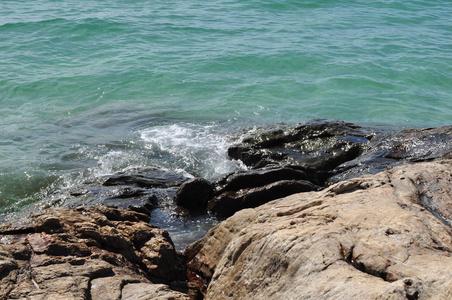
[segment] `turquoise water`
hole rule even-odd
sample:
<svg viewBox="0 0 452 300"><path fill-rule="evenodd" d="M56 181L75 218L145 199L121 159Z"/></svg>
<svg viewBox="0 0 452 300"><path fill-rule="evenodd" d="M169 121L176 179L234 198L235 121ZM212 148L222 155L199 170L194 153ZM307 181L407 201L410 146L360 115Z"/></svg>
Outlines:
<svg viewBox="0 0 452 300"><path fill-rule="evenodd" d="M36 201L54 191L74 184L86 178L115 172L131 166L156 165L171 169L181 169L197 176L212 178L244 167L239 163L226 160L226 148L232 142L229 137L240 129L255 125L283 122L291 123L316 118L342 119L360 124L384 124L407 127L452 125L452 3L448 0L416 1L351 1L215 0L206 2L175 0L158 3L146 0L125 1L121 0L88 1L84 0L1 0L0 9L0 212L11 212Z"/></svg>

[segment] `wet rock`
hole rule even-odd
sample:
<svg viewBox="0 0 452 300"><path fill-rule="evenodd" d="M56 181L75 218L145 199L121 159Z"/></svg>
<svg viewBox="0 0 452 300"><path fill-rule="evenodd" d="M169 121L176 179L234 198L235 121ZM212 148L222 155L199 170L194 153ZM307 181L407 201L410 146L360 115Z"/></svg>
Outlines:
<svg viewBox="0 0 452 300"><path fill-rule="evenodd" d="M59 208L44 211L29 217L26 222L16 221L0 225L0 272L1 276L0 299L64 299L124 299L124 292L128 293L129 285L137 284L137 292L153 290L162 299L188 299L187 295L171 290L161 283L168 284L175 279L175 265L176 253L172 242L167 232L148 224L150 216L137 212L102 206L98 207L78 207L73 209ZM128 299L134 299L132 294Z"/></svg>
<svg viewBox="0 0 452 300"><path fill-rule="evenodd" d="M403 164L438 159L443 159L452 158L452 126L434 128L405 130L391 133L383 133L377 134L362 155L337 167L333 173L335 175L328 179L327 184L331 184L339 181L356 177L365 174L374 174Z"/></svg>
<svg viewBox="0 0 452 300"><path fill-rule="evenodd" d="M172 199L179 186L190 178L179 173L166 170L154 167L146 168L132 168L112 175L94 178L81 183L73 187L56 192L43 201L49 207L59 206L72 207L83 205L93 206L98 205L114 206L119 208L132 210L149 214L153 208L161 203Z"/></svg>
<svg viewBox="0 0 452 300"><path fill-rule="evenodd" d="M154 167L148 167L150 168L138 169L132 169L124 172L120 172L108 177L103 184L105 186L122 186L126 185L147 188L163 187L178 186L187 180L187 177L180 174Z"/></svg>
<svg viewBox="0 0 452 300"><path fill-rule="evenodd" d="M385 137L382 141L378 141L381 149L385 149L388 151L384 157L398 159L403 159L414 162L426 161L439 158L452 158L452 126L444 126L435 128L403 130L391 136L389 140Z"/></svg>
<svg viewBox="0 0 452 300"><path fill-rule="evenodd" d="M256 207L270 201L296 193L318 190L316 186L310 182L305 180L281 180L260 187L241 189L234 191L226 191L216 196L209 200L208 207L209 211L210 211L221 217L227 217L242 209Z"/></svg>
<svg viewBox="0 0 452 300"><path fill-rule="evenodd" d="M301 166L310 171L309 178L313 178L317 185L327 185L366 174L374 174L403 164L452 157L452 126L433 128L396 131L387 129L365 128L346 122L329 120L313 120L302 124L292 125L281 125L260 129L253 133L241 143L229 148L228 152L231 158L242 160L246 165L252 168L261 168L265 166L278 166L293 165Z"/></svg>
<svg viewBox="0 0 452 300"><path fill-rule="evenodd" d="M258 187L278 181L285 180L308 180L308 176L304 170L296 167L285 166L287 167L262 168L262 169L242 171L230 174L216 183L218 185L216 194L218 194L230 191L236 191L241 189Z"/></svg>
<svg viewBox="0 0 452 300"><path fill-rule="evenodd" d="M241 160L247 165L253 168L257 168L272 165L285 165L289 164L315 168L320 170L330 170L343 163L357 157L365 148L372 136L372 131L360 127L351 123L341 121L323 120L314 120L305 123L291 126L289 125L280 125L275 128L266 129L262 129L247 138L240 144L229 148L228 153L230 157Z"/></svg>
<svg viewBox="0 0 452 300"><path fill-rule="evenodd" d="M216 215L220 217L228 217L241 209L254 207L279 198L295 193L317 190L317 186L308 180L310 170L295 166L288 166L284 167L270 167L233 173L228 175L216 182L216 190L213 198L208 201L208 210Z"/></svg>
<svg viewBox="0 0 452 300"><path fill-rule="evenodd" d="M200 178L196 178L186 182L181 185L175 195L174 199L177 205L187 208L191 209L196 208L204 209L207 205L207 201L212 197L214 189L213 185L208 181L204 179Z"/></svg>
<svg viewBox="0 0 452 300"><path fill-rule="evenodd" d="M450 225L452 190L452 160L408 164L388 171L339 182L321 191L296 194L255 208L242 210L210 230L205 237L187 248L189 279L200 287L207 299L442 299L449 299L452 292L452 279L450 273L452 266L452 230ZM422 196L428 193L429 203Z"/></svg>

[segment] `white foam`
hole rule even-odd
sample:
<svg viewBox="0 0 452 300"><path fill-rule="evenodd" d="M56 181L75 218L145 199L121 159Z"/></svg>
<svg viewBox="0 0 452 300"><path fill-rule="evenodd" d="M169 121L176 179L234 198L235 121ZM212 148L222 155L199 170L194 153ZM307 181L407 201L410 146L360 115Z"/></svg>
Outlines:
<svg viewBox="0 0 452 300"><path fill-rule="evenodd" d="M194 175L210 179L218 177L231 172L246 168L241 162L229 159L227 153L227 149L232 143L228 135L224 133L218 125L203 125L182 123L184 124L176 124L155 126L141 131L140 134L142 139L145 143L145 148L156 155L160 155L163 160L165 160L171 169L182 169Z"/></svg>
<svg viewBox="0 0 452 300"><path fill-rule="evenodd" d="M137 132L139 140L128 142L134 145L132 148L128 147L117 148L100 145L90 147L77 145L77 151L81 158L91 162L87 168L76 169L71 172L58 172L59 179L50 186L40 192L41 198L47 197L58 190L65 190L97 178L114 174L118 172L136 168L138 169L153 166L173 172L177 172L188 177L202 177L212 181L231 172L247 169L245 165L240 161L230 159L227 154L227 149L233 142L224 129L217 125L183 124L162 125L150 127Z"/></svg>

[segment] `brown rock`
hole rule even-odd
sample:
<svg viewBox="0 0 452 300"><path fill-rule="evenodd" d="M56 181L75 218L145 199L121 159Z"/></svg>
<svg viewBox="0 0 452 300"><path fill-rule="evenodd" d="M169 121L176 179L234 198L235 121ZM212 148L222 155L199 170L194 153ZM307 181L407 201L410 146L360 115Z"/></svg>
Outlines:
<svg viewBox="0 0 452 300"><path fill-rule="evenodd" d="M125 286L122 291L122 298L120 299L127 300L188 300L189 298L185 295L179 292L173 291L169 289L167 285L158 285L156 284L152 285L140 283L132 283Z"/></svg>
<svg viewBox="0 0 452 300"><path fill-rule="evenodd" d="M159 283L170 283L175 276L175 259L176 255L173 244L167 232L148 224L149 217L138 212L106 207L79 207L74 209L59 208L45 211L32 216L26 221L16 221L0 225L0 279L0 299L124 299L123 288L131 284L139 284L140 290L151 290L162 299L169 299L176 296L180 299L189 299L185 294L173 291Z"/></svg>
<svg viewBox="0 0 452 300"><path fill-rule="evenodd" d="M451 213L452 159L437 162L418 163L397 168L377 174L340 182L322 191L297 194L265 204L254 209L242 210L210 230L203 239L190 246L187 251L189 278L205 292L206 299L452 299L452 230L449 225Z"/></svg>

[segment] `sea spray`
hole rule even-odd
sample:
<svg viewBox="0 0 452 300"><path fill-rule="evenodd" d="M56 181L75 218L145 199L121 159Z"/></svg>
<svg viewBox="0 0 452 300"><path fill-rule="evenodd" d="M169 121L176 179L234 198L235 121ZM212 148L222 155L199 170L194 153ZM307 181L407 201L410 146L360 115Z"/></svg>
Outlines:
<svg viewBox="0 0 452 300"><path fill-rule="evenodd" d="M157 126L146 129L141 131L141 137L145 143L145 148L152 153L153 159L161 165L176 169L182 169L190 173L194 176L210 179L217 178L222 175L246 168L240 161L230 159L227 155L227 149L232 143L231 138L221 131L220 125L203 125L186 123L184 124L176 124Z"/></svg>

